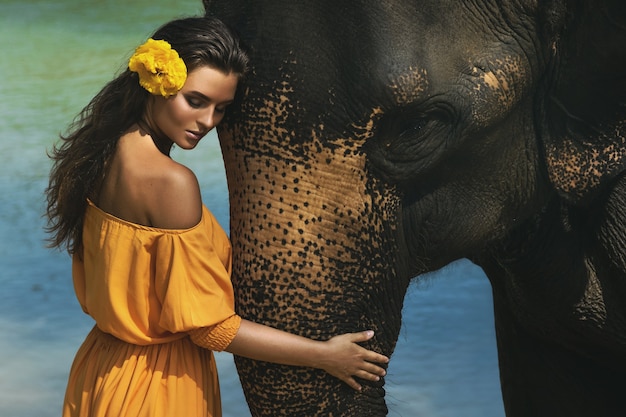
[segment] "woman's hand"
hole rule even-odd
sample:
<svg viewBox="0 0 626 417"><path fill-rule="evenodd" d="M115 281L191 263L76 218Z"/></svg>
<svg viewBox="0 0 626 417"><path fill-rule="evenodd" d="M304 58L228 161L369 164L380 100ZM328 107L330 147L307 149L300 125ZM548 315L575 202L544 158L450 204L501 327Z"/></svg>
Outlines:
<svg viewBox="0 0 626 417"><path fill-rule="evenodd" d="M234 354L257 360L289 365L313 367L323 370L345 382L354 389L361 390L361 386L355 381L354 376L371 381L377 381L386 374L385 369L373 363L387 364L390 360L385 356L364 348L356 343L368 341L374 336L374 332L370 330L361 332L344 334L333 337L326 341L318 341L288 333L243 319L235 337L225 350ZM191 338L202 346L198 338Z"/></svg>
<svg viewBox="0 0 626 417"><path fill-rule="evenodd" d="M354 378L355 376L362 379L372 381L378 381L381 377L386 375L385 369L374 363L387 364L390 359L383 355L367 349L357 344L371 339L375 334L372 330L355 333L349 333L333 337L326 342L327 354L323 355L322 360L318 367L343 381L356 390L360 391L362 387Z"/></svg>

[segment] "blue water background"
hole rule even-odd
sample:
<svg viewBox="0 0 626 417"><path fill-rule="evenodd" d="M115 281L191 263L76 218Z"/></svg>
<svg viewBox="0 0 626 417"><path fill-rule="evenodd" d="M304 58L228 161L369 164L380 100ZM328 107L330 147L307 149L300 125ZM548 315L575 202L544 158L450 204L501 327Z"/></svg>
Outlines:
<svg viewBox="0 0 626 417"><path fill-rule="evenodd" d="M158 25L174 17L202 13L201 1L89 0L22 1L18 0L0 0L0 35L3 42L0 67L0 297L0 417L51 417L59 415L68 371L75 352L93 323L80 309L75 299L71 283L69 258L65 253L45 248L43 227L44 190L50 165L45 153L80 109L125 63L130 54ZM386 380L389 416L462 417L502 417L503 413L498 377L491 297L488 283L481 270L467 261L462 260L412 285L405 300L403 329ZM215 136L209 136L192 152L175 151L173 157L193 168L200 179L204 200L224 227L228 227L227 190L219 148ZM222 387L225 417L249 417L230 353L219 353L217 357Z"/></svg>

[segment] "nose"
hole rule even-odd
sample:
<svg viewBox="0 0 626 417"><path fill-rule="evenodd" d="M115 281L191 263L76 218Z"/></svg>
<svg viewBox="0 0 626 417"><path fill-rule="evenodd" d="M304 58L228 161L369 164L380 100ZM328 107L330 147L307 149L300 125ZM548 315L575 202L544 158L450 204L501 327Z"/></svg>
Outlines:
<svg viewBox="0 0 626 417"><path fill-rule="evenodd" d="M210 106L212 107L207 108L205 112L203 112L202 117L197 122L207 130L213 129L221 120L221 113L217 112L215 106Z"/></svg>
<svg viewBox="0 0 626 417"><path fill-rule="evenodd" d="M204 111L198 121L198 124L202 126L206 129L209 130L215 127L214 118L215 109L213 107L209 107L205 112Z"/></svg>

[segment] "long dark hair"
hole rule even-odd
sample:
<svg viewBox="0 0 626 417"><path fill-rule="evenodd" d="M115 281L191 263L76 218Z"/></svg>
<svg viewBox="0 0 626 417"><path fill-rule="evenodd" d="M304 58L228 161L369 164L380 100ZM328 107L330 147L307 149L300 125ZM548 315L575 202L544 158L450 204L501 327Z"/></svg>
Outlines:
<svg viewBox="0 0 626 417"><path fill-rule="evenodd" d="M52 235L48 240L50 247L65 247L71 255L82 247L82 228L87 199L97 193L105 174L109 161L114 154L119 137L143 116L150 94L139 85L138 74L126 69L105 86L78 115L58 144L54 146L49 156L54 162L46 191L48 224L45 230ZM168 41L183 60L189 73L200 66L208 66L228 74L236 74L241 81L248 70L249 64L248 56L238 37L219 20L211 17L192 17L171 21L158 29L150 38Z"/></svg>

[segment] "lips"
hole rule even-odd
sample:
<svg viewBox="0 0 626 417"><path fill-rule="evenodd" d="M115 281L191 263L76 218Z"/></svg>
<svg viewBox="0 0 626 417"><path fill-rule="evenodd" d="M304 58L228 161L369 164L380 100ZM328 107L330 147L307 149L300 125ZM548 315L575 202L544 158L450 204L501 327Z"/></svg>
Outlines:
<svg viewBox="0 0 626 417"><path fill-rule="evenodd" d="M193 140L198 141L203 138L206 134L206 132L201 132L191 131L187 130L186 133L189 138Z"/></svg>

